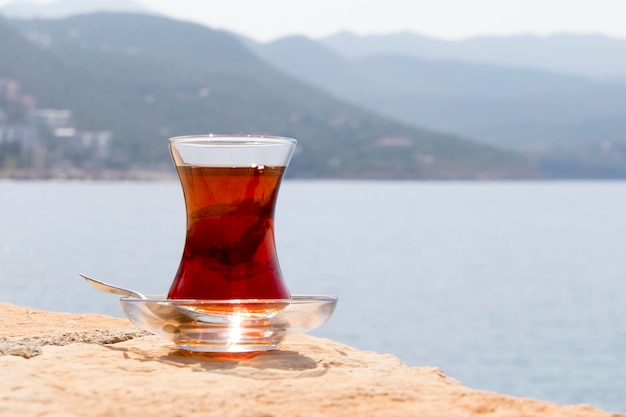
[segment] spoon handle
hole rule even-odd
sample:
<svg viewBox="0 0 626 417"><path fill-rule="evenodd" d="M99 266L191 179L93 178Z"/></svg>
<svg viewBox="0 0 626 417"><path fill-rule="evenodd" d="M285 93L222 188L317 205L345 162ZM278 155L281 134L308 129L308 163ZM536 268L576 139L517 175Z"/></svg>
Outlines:
<svg viewBox="0 0 626 417"><path fill-rule="evenodd" d="M82 274L78 274L97 289L103 292L120 295L127 297L132 297L142 299L147 299L144 295L138 292L126 289L109 284L92 278Z"/></svg>

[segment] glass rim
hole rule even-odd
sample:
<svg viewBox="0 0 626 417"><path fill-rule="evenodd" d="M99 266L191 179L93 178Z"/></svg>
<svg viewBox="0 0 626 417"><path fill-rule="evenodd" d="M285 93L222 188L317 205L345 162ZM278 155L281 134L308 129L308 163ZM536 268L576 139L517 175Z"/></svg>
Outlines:
<svg viewBox="0 0 626 417"><path fill-rule="evenodd" d="M211 146L243 146L241 145L254 146L283 145L293 145L297 143L297 140L292 138L279 136L267 135L226 134L204 134L200 135L191 135L171 137L168 142L172 145Z"/></svg>

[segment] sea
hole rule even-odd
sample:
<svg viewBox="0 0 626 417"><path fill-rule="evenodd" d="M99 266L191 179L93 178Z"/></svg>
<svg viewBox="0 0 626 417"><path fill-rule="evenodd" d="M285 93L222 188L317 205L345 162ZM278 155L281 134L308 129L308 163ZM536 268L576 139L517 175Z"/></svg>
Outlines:
<svg viewBox="0 0 626 417"><path fill-rule="evenodd" d="M338 308L328 322L311 334L336 340L357 348L395 355L409 366L437 367L469 387L567 404L589 404L612 412L626 412L626 181L461 182L285 180L280 191L276 215L277 250L283 274L292 293L339 296ZM123 317L117 296L97 292L79 277L79 273L151 294L166 294L180 261L185 231L184 204L179 182L70 182L4 181L0 183L0 300L39 309L83 313L100 313Z"/></svg>

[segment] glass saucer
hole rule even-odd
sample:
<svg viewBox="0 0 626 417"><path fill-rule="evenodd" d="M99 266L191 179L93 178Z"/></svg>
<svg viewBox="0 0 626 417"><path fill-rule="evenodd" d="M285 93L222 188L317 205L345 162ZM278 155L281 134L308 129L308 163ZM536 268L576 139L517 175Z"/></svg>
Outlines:
<svg viewBox="0 0 626 417"><path fill-rule="evenodd" d="M150 296L145 299L125 297L120 300L122 309L129 320L139 328L168 339L181 349L199 352L252 352L276 349L281 341L288 332L305 332L321 326L333 313L337 303L337 297L326 296L296 295L288 300L270 300L264 299L242 300L208 300L168 299L163 296Z"/></svg>

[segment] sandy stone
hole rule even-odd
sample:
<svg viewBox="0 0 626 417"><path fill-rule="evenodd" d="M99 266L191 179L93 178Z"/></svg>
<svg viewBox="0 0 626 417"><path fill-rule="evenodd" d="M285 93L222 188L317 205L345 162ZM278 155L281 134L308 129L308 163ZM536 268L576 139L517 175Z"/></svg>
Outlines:
<svg viewBox="0 0 626 417"><path fill-rule="evenodd" d="M0 328L0 337L26 337L39 335L58 336L67 333L77 332L96 329L103 330L111 330L126 329L134 327L129 321L102 315L90 314L53 313L14 305L6 303L0 303L0 309L3 324Z"/></svg>
<svg viewBox="0 0 626 417"><path fill-rule="evenodd" d="M333 341L304 335L291 335L277 351L260 354L253 357L227 360L210 356L177 351L165 341L155 336L142 336L138 334L128 340L108 345L89 338L63 345L46 344L39 346L42 354L29 358L6 354L0 357L0 416L188 416L192 415L234 417L396 416L445 417L489 416L504 417L540 416L599 417L618 416L585 405L565 406L470 389L435 368L406 366L394 356L361 351ZM1 335L6 338L67 334L92 334L96 330L116 331L130 327L127 321L92 315L72 315L31 310L6 304L0 304L4 324ZM14 323L24 322L29 331Z"/></svg>

